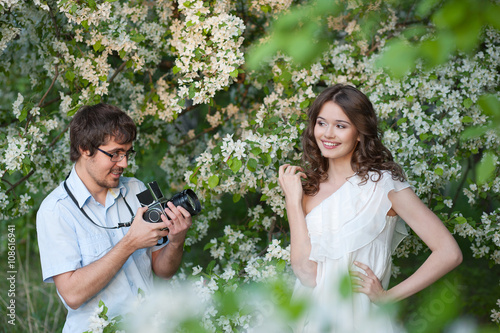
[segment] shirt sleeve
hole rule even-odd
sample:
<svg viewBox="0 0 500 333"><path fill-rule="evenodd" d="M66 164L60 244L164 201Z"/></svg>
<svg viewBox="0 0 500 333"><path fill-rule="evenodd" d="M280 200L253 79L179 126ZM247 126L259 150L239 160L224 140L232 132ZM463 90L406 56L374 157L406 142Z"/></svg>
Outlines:
<svg viewBox="0 0 500 333"><path fill-rule="evenodd" d="M76 234L75 228L71 226L71 221L75 218L64 206L62 203L51 198L43 202L37 214L37 234L42 270L43 282L53 283L53 276L78 269L82 267L81 253Z"/></svg>

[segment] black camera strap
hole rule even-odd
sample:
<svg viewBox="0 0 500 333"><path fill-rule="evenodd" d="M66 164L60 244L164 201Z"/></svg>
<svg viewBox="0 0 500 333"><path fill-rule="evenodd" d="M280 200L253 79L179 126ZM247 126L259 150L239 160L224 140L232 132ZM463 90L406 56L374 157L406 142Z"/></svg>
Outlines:
<svg viewBox="0 0 500 333"><path fill-rule="evenodd" d="M88 215L85 211L78 203L76 199L72 193L69 189L66 183L66 181L68 178L70 174L69 173L63 184L65 189L69 196L75 204L80 210L87 219L91 222L98 227L106 229L118 229L124 227L129 227L132 223L134 216L133 210L131 208L127 202L124 196L122 194L122 197L129 211L132 216L131 221L126 223L118 223L118 225L114 227L108 227L102 226L94 222Z"/></svg>

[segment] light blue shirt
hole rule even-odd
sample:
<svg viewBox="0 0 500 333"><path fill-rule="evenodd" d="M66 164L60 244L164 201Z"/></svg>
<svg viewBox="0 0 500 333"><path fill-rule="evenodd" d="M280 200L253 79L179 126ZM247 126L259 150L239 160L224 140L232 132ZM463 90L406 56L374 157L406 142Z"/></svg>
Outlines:
<svg viewBox="0 0 500 333"><path fill-rule="evenodd" d="M48 195L42 203L37 214L37 231L43 277L44 282L53 283L53 276L81 268L101 258L115 246L128 231L128 227L117 229L107 229L99 228L87 219L69 196L62 183ZM88 329L90 317L98 306L99 301L103 300L108 309L108 315L110 319L118 315L127 313L127 305L137 297L139 288L147 293L153 287L153 275L151 261L151 253L163 246L157 246L152 248L136 250L128 259L108 285L76 310L69 308L59 294L68 312L63 332L83 332ZM132 216L124 200L125 199L135 215L140 205L136 195L146 189L143 183L134 178L120 177L119 187L108 190L105 207L96 201L73 169L66 182L68 187L79 204L96 224L109 227L116 226L120 223L130 222Z"/></svg>

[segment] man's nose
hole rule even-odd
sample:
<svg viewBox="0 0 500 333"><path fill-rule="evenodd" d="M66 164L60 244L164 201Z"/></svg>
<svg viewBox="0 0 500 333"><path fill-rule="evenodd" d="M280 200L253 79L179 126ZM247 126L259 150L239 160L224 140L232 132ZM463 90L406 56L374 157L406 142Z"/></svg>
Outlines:
<svg viewBox="0 0 500 333"><path fill-rule="evenodd" d="M122 160L116 163L116 165L122 168L126 168L128 165L128 160L127 156L124 156Z"/></svg>

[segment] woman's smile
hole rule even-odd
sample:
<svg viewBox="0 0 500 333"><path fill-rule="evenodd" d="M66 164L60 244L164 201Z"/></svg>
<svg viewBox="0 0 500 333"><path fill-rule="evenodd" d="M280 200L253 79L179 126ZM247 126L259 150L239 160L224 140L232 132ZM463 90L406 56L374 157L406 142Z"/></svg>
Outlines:
<svg viewBox="0 0 500 333"><path fill-rule="evenodd" d="M325 158L334 159L345 158L350 162L351 157L359 138L358 132L340 106L333 102L329 101L324 104L318 115L314 129L314 135L318 146L322 154Z"/></svg>

